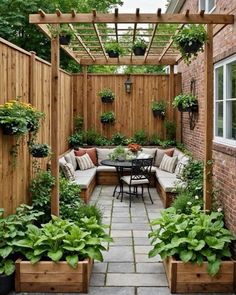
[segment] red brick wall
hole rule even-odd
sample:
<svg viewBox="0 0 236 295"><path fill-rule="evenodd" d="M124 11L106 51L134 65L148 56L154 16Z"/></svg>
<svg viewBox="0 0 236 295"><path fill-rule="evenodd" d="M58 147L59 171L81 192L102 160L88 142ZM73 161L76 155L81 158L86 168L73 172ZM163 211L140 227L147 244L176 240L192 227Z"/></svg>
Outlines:
<svg viewBox="0 0 236 295"><path fill-rule="evenodd" d="M204 152L204 99L204 53L201 53L188 67L182 62L177 69L182 73L183 92L190 92L190 82L192 78L196 78L196 95L198 96L199 104L199 112L198 121L194 130L189 129L188 114L183 113L182 130L182 141L193 153L196 158L202 159ZM220 190L219 197L224 208L227 226L236 234L236 148L231 148L214 143L213 152L214 165L213 169L215 184ZM232 25L228 25L214 37L214 61L216 62L224 58L236 53L236 24ZM226 0L217 0L217 6L213 13L228 13L236 15L236 1ZM198 13L198 0L187 0L182 9L182 12L189 8L191 13ZM214 30L218 30L219 26L214 28Z"/></svg>

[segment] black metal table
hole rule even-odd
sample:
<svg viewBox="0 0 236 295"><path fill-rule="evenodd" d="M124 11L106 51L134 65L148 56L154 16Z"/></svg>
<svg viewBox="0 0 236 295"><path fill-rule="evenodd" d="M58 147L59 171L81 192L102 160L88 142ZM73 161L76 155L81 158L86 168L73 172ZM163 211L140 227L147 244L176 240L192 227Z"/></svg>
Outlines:
<svg viewBox="0 0 236 295"><path fill-rule="evenodd" d="M124 174L124 170L127 171L127 170L131 170L132 166L132 160L127 160L123 161L113 160L106 159L101 161L101 164L105 166L111 166L116 168L118 180L118 184L115 187L114 191L113 192L113 197L114 197L118 187L120 187L121 188L122 182L121 183L121 178ZM117 199L121 193L121 189L120 189L118 193Z"/></svg>

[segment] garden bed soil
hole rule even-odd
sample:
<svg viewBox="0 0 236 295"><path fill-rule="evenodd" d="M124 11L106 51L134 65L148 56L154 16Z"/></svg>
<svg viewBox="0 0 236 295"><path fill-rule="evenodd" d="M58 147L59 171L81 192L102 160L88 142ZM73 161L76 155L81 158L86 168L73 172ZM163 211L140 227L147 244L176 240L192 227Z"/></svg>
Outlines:
<svg viewBox="0 0 236 295"><path fill-rule="evenodd" d="M236 261L231 260L222 262L220 270L218 274L212 277L208 274L207 269L207 264L205 261L201 267L196 264L189 263L185 263L176 260L172 257L171 257L164 260L164 265L166 273L169 286L171 293L199 293L220 292L227 293L234 292L235 290Z"/></svg>
<svg viewBox="0 0 236 295"><path fill-rule="evenodd" d="M57 263L50 261L41 261L33 265L28 261L24 261L19 258L16 262L16 267L15 286L16 292L54 292L67 293L71 292L75 293L79 292L84 293L88 292L90 277L92 271L93 259L86 259L78 263L78 267L74 269L67 264L67 262L63 261Z"/></svg>

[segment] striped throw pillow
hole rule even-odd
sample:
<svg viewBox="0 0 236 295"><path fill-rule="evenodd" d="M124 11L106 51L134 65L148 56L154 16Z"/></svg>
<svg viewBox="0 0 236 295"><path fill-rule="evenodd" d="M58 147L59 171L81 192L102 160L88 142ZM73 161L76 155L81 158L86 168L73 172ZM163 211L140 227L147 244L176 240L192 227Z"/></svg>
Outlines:
<svg viewBox="0 0 236 295"><path fill-rule="evenodd" d="M162 160L159 168L168 172L173 173L174 173L176 166L178 158L177 156L173 157L168 156L165 154Z"/></svg>
<svg viewBox="0 0 236 295"><path fill-rule="evenodd" d="M77 156L76 159L79 166L80 170L85 170L95 167L95 166L92 161L89 155L87 153L82 156L80 157Z"/></svg>
<svg viewBox="0 0 236 295"><path fill-rule="evenodd" d="M74 181L75 179L74 173L75 171L73 165L70 163L64 163L66 164L62 164L61 167L62 170L65 177L69 180Z"/></svg>

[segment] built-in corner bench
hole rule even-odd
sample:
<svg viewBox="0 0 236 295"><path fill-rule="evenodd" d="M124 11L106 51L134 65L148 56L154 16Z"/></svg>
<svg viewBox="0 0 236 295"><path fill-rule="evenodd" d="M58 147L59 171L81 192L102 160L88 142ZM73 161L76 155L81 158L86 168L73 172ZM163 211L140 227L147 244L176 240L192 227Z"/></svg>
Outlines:
<svg viewBox="0 0 236 295"><path fill-rule="evenodd" d="M114 185L118 184L118 180L116 171L115 167L112 167L99 165L92 168L85 170L75 170L74 174L75 178L74 182L81 186L81 197L87 204L90 199L90 197L96 185ZM165 208L169 207L176 195L174 190L176 182L181 182L177 177L180 167L186 163L187 157L183 153L176 149L173 149L172 154L173 157L177 157L177 164L174 173L167 172L155 166L152 167L152 177L151 186L156 188L156 189L159 194ZM98 163L99 163L104 159L108 157L108 153L112 152L115 148L109 148L111 149L104 148L104 154L101 148L96 148ZM143 148L144 152L151 154L151 156L155 155L155 157L160 156L159 154L167 151L170 152L170 149L166 150L162 150L158 148ZM71 155L73 158L73 151L70 151L62 156L60 160L60 168L62 163L67 162L72 162Z"/></svg>

